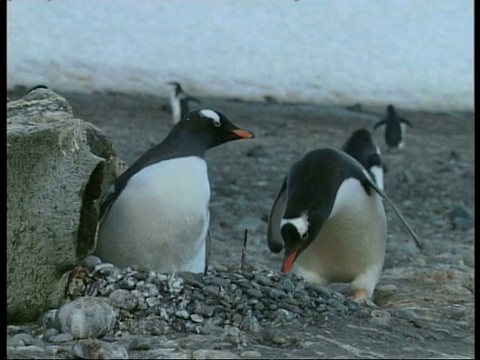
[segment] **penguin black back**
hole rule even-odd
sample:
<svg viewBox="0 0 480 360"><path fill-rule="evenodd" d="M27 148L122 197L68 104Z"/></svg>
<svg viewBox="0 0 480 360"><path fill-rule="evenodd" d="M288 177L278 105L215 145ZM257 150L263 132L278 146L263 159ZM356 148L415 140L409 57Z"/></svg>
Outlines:
<svg viewBox="0 0 480 360"><path fill-rule="evenodd" d="M364 129L359 129L352 133L352 134L342 147L342 150L357 160L370 174L374 179L377 185L383 190L383 173L382 162L379 148L374 144L370 130Z"/></svg>
<svg viewBox="0 0 480 360"><path fill-rule="evenodd" d="M317 233L329 216L333 207L338 189L345 180L351 178L357 179L368 196L372 194L371 183L360 164L348 155L332 148L323 148L309 152L291 167L278 194L271 211L267 236L268 240L268 245L271 251L277 253L283 249L283 231L280 225L280 218L287 219L299 218L305 215L309 222L308 237L303 243L304 249L316 237ZM301 237L298 233L298 238L292 242L298 242Z"/></svg>

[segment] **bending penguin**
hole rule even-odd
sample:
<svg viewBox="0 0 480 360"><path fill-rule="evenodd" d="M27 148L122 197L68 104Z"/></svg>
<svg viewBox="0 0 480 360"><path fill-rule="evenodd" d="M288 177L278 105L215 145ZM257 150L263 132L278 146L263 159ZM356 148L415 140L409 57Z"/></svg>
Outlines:
<svg viewBox="0 0 480 360"><path fill-rule="evenodd" d="M178 82L168 82L168 84L172 86L172 90L171 95L170 102L172 114L172 120L174 125L178 123L184 116L190 112L189 107L189 101L195 102L198 104L201 102L195 98L190 96L186 93L184 91L181 86Z"/></svg>
<svg viewBox="0 0 480 360"><path fill-rule="evenodd" d="M373 130L377 128L382 125L385 125L385 141L388 148L403 148L405 143L406 129L406 125L413 128L412 124L408 120L404 118L399 116L392 105L387 105L387 113L386 117L381 120L374 125Z"/></svg>
<svg viewBox="0 0 480 360"><path fill-rule="evenodd" d="M233 124L221 112L205 109L189 113L184 119L175 125L163 141L143 154L136 162L117 178L104 195L100 205L101 219L98 226L95 254L105 261L120 267L139 265L162 272L188 271L197 273L206 271L209 244L206 240L209 226L209 210L210 190L205 153L209 149L230 141L253 138L253 133L239 128Z"/></svg>
<svg viewBox="0 0 480 360"><path fill-rule="evenodd" d="M341 148L345 152L357 160L369 173L378 187L382 190L384 190L384 175L383 166L381 158L381 153L379 148L373 141L370 130L365 129L359 129L354 131L350 137Z"/></svg>
<svg viewBox="0 0 480 360"><path fill-rule="evenodd" d="M420 247L418 239L394 205L377 185L368 172L359 162L345 152L331 148L321 148L310 152L294 164L288 172L277 195L271 210L267 233L268 246L272 252L277 253L285 249L282 272L292 271L309 282L325 285L334 282L349 282L354 290L353 299L360 300L367 299L372 296L383 266L386 248L387 224L382 198L389 203Z"/></svg>

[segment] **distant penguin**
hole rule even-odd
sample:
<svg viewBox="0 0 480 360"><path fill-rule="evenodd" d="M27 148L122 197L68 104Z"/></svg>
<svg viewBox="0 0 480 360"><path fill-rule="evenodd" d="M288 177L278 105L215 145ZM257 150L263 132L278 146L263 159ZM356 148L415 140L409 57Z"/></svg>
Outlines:
<svg viewBox="0 0 480 360"><path fill-rule="evenodd" d="M342 147L342 150L357 160L360 164L364 166L373 178L377 186L382 190L384 189L384 173L380 150L378 146L374 144L370 131L366 129L359 129L352 133L352 134Z"/></svg>
<svg viewBox="0 0 480 360"><path fill-rule="evenodd" d="M184 92L181 86L178 82L168 82L168 84L172 86L172 90L171 94L170 103L171 107L173 124L177 124L184 116L190 112L188 101L192 101L200 104L200 101Z"/></svg>
<svg viewBox="0 0 480 360"><path fill-rule="evenodd" d="M413 128L412 124L404 118L399 116L392 105L387 105L387 116L375 124L373 130L382 125L386 125L385 132L385 141L388 148L403 148L406 134L406 125Z"/></svg>
<svg viewBox="0 0 480 360"><path fill-rule="evenodd" d="M253 133L240 129L230 122L225 115L217 111L206 109L190 112L184 120L177 123L163 141L143 154L134 164L118 177L103 197L100 206L101 219L98 227L95 254L105 261L120 267L139 265L162 272L187 271L199 273L205 271L208 252L206 240L209 224L209 213L210 187L205 156L207 150L227 142L239 139L254 138Z"/></svg>
<svg viewBox="0 0 480 360"><path fill-rule="evenodd" d="M267 233L268 246L272 252L277 253L286 248L281 272L291 271L304 278L308 282L325 285L334 282L349 282L354 290L353 299L360 300L367 299L372 296L383 266L386 247L387 223L382 198L389 203L417 242L417 246L421 246L416 236L390 200L375 183L367 171L360 163L345 152L330 148L322 148L310 152L292 166L284 180L271 209Z"/></svg>

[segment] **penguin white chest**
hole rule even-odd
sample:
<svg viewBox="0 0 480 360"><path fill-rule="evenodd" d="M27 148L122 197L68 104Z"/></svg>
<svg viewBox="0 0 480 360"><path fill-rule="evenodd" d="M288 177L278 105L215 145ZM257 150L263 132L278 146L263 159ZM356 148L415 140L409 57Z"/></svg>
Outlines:
<svg viewBox="0 0 480 360"><path fill-rule="evenodd" d="M167 272L182 271L203 272L205 267L205 240L209 223L209 214L208 207L210 196L210 190L205 160L192 156L162 161L147 167L132 176L121 193L112 205L104 220L100 226L96 253L105 261L109 261L119 266L143 265L151 269Z"/></svg>

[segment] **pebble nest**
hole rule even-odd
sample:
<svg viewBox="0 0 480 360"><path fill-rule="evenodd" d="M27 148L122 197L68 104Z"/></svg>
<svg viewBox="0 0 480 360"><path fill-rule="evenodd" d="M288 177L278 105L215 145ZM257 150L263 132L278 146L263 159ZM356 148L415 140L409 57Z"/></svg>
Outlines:
<svg viewBox="0 0 480 360"><path fill-rule="evenodd" d="M203 334L212 334L223 330L227 325L248 332L260 332L269 327L286 323L303 325L307 322L321 321L327 316L351 316L374 319L390 319L390 314L385 310L373 310L368 306L359 303L330 288L305 282L303 278L291 273L281 273L268 270L232 270L220 265L210 268L206 274L197 274L186 272L168 274L158 273L154 271L129 268L121 269L109 263L100 263L100 259L91 256L73 271L68 291L69 299L90 297L103 298L107 304L115 309L116 322L108 334L117 336L121 334L164 335L176 332ZM112 319L100 319L101 316L111 317L111 311L96 312L95 322L112 323ZM55 326L55 322L44 317L44 327ZM83 324L92 318L86 316L77 320ZM54 316L50 311L50 319Z"/></svg>

